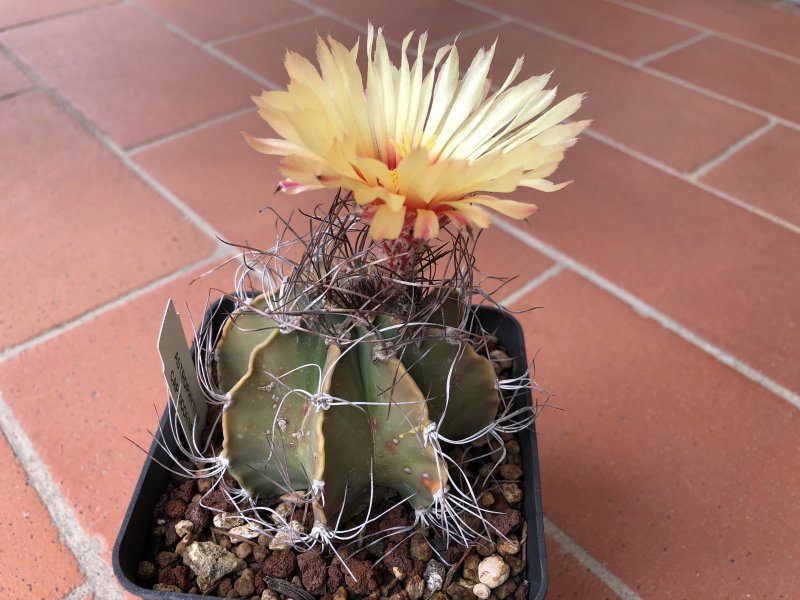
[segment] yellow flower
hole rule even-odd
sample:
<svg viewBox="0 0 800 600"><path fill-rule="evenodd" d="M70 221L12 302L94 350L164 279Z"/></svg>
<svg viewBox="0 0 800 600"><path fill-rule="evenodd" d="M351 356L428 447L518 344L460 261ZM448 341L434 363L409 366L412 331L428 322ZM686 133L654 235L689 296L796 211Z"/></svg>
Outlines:
<svg viewBox="0 0 800 600"><path fill-rule="evenodd" d="M492 94L487 76L496 46L478 52L463 77L459 79L459 56L454 44L439 49L425 74L423 59L427 34L419 36L416 61L410 66L406 53L412 34L403 39L400 68L391 63L381 28L375 32L370 24L367 41L367 83L365 88L357 63L358 43L350 50L329 36L327 44L318 36L317 54L320 70L302 56L288 51L284 63L291 80L286 91L265 91L255 100L260 114L283 139L260 139L244 134L250 145L261 153L283 156L279 169L286 178L280 186L287 194L322 188L342 188L351 192L370 224L370 233L375 240L396 239L403 231L420 239L432 239L448 219L460 226L487 227L491 220L484 206L515 219L524 219L537 210L532 204L494 197L523 186L547 192L566 186L546 180L555 171L565 152L589 121L561 123L579 108L583 96L574 94L549 109L557 90L545 90L550 74L533 77L511 86L523 65L520 57L499 89Z"/></svg>

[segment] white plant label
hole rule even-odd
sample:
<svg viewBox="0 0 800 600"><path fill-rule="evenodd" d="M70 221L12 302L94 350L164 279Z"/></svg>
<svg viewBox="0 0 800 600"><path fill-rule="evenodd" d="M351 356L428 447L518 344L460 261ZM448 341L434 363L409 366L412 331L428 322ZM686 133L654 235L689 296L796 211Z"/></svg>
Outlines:
<svg viewBox="0 0 800 600"><path fill-rule="evenodd" d="M196 371L178 314L170 298L165 311L158 342L158 348L161 358L164 375L173 404L187 440L192 439L193 431L195 444L199 443L201 433L206 424L207 404L199 384Z"/></svg>

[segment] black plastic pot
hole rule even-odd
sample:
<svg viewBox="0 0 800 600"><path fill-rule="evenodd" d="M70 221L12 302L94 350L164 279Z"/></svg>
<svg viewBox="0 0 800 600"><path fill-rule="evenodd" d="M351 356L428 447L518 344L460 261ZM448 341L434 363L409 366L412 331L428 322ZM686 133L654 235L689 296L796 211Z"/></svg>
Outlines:
<svg viewBox="0 0 800 600"><path fill-rule="evenodd" d="M167 453L154 441L144 465L113 549L113 569L122 586L129 592L146 600L185 600L197 597L186 593L159 592L139 586L136 582L138 563L143 555L148 534L152 526L152 515L154 506L167 487L170 473L157 462L168 463ZM524 490L523 515L528 524L527 551L527 578L530 586L529 600L541 600L545 598L548 582L538 457L535 426L518 434L521 449ZM497 309L481 307L477 312L482 327L497 336L499 343L513 359L513 376L521 375L527 366L522 327L514 317ZM204 318L203 327L210 327L217 332L234 306L230 300L223 299L211 307ZM177 445L167 424L172 409L169 400L162 421L163 442L174 451ZM530 406L532 399L529 391L517 395L516 403L519 408Z"/></svg>

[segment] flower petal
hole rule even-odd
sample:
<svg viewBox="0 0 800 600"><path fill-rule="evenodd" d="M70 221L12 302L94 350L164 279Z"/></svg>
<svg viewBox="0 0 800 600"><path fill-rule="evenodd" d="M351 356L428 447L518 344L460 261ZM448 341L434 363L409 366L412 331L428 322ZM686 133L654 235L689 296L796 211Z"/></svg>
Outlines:
<svg viewBox="0 0 800 600"><path fill-rule="evenodd" d="M514 219L523 220L538 211L538 207L534 205L509 199L501 199L489 196L474 196L464 200L467 202L485 206Z"/></svg>
<svg viewBox="0 0 800 600"><path fill-rule="evenodd" d="M388 205L381 205L375 212L372 218L370 229L370 235L377 241L388 239L390 240L398 238L401 233L404 225L406 208L402 206L400 211L393 211Z"/></svg>
<svg viewBox="0 0 800 600"><path fill-rule="evenodd" d="M472 226L480 228L485 228L490 225L491 219L488 213L480 207L472 205L466 200L445 203L459 213Z"/></svg>
<svg viewBox="0 0 800 600"><path fill-rule="evenodd" d="M416 220L414 225L413 236L420 239L427 240L434 238L438 235L440 227L438 215L433 211L425 209L418 209L416 215Z"/></svg>

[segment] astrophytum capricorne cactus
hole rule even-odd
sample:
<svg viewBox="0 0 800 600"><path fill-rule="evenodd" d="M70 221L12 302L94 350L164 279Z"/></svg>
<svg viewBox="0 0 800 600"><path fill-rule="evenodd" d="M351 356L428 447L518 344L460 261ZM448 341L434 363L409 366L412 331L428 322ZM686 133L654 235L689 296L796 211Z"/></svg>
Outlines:
<svg viewBox="0 0 800 600"><path fill-rule="evenodd" d="M229 398L223 417L223 453L229 472L249 495L265 499L274 498L291 491L312 492L315 521L323 527L346 521L362 508L394 491L415 509L425 511L449 484L446 462L427 439L434 431L437 438L448 442L470 437L492 423L501 398L492 364L443 324L430 323L411 343L400 343L404 329L387 316L376 317L371 327L340 322L340 330L347 332L335 340L297 329L284 333L265 313L266 299L261 295L227 319L215 351L218 385Z"/></svg>

